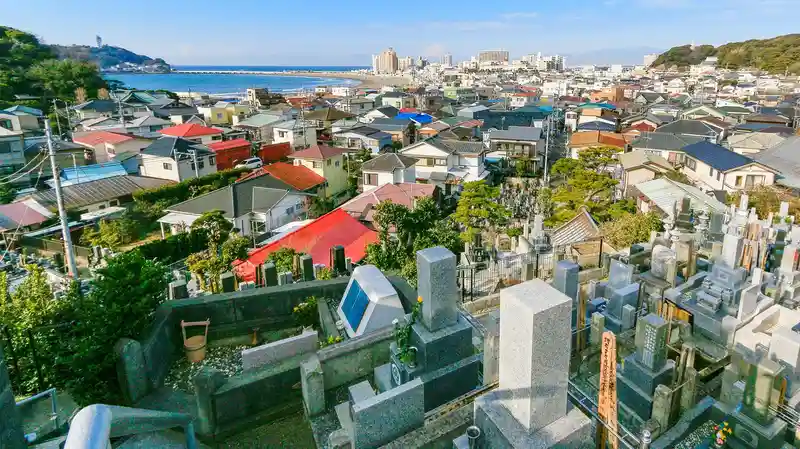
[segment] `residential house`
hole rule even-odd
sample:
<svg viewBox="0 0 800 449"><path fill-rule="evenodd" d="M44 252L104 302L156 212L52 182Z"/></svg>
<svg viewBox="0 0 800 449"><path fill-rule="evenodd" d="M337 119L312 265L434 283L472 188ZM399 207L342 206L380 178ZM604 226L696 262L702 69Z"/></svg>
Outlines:
<svg viewBox="0 0 800 449"><path fill-rule="evenodd" d="M485 167L485 156L487 149L483 142L467 142L458 140L446 139L436 136L419 142L402 149L400 153L405 156L409 156L420 160L415 165L415 174L418 182L435 184L444 190L447 196L450 192L449 185L485 179L489 174Z"/></svg>
<svg viewBox="0 0 800 449"><path fill-rule="evenodd" d="M329 196L336 196L345 191L348 187L348 175L346 166L345 155L349 150L345 148L338 148L321 145L315 145L307 149L296 151L288 156L294 165L307 167L327 181L326 193Z"/></svg>
<svg viewBox="0 0 800 449"><path fill-rule="evenodd" d="M465 104L468 104L478 100L478 96L473 88L465 87L458 87L448 86L443 89L443 96L447 98L461 102Z"/></svg>
<svg viewBox="0 0 800 449"><path fill-rule="evenodd" d="M329 107L330 108L323 108L314 110L304 114L304 118L306 121L315 122L317 130L331 130L332 124L336 121L349 118L353 118L355 115L345 111Z"/></svg>
<svg viewBox="0 0 800 449"><path fill-rule="evenodd" d="M24 135L22 131L12 131L0 126L0 175L7 176L15 173L24 168L26 164ZM8 180L15 184L26 184L30 181L27 175L18 180L12 178Z"/></svg>
<svg viewBox="0 0 800 449"><path fill-rule="evenodd" d="M326 196L326 180L311 169L302 165L295 165L284 162L277 162L264 166L241 179L246 179L263 174L266 174L283 182L298 191L321 196Z"/></svg>
<svg viewBox="0 0 800 449"><path fill-rule="evenodd" d="M403 92L387 92L382 95L381 102L382 106L390 106L394 107L398 109L414 107L414 97Z"/></svg>
<svg viewBox="0 0 800 449"><path fill-rule="evenodd" d="M284 99L282 95L269 93L268 88L248 88L246 92L247 97L246 102L257 110L267 109L274 105L283 103Z"/></svg>
<svg viewBox="0 0 800 449"><path fill-rule="evenodd" d="M202 115L207 125L211 126L216 125L230 125L234 124L234 116L239 120L244 120L250 112L250 106L223 101L219 101L212 105L197 107L197 112Z"/></svg>
<svg viewBox="0 0 800 449"><path fill-rule="evenodd" d="M310 255L314 264L330 265L330 249L335 246L342 246L346 257L354 263L358 263L365 258L367 245L378 241L377 233L371 230L350 215L345 210L337 209L300 228L290 232L265 246L250 253L247 260L234 262L234 269L238 277L245 281L255 281L258 267L266 262L270 254L282 248L291 248L298 252Z"/></svg>
<svg viewBox="0 0 800 449"><path fill-rule="evenodd" d="M754 160L767 166L770 168L779 172L779 174L776 178L776 183L793 190L797 194L800 190L800 172L797 171L797 167L800 167L800 136L795 135L786 138L784 141L768 149L752 155Z"/></svg>
<svg viewBox="0 0 800 449"><path fill-rule="evenodd" d="M72 109L81 121L101 117L111 117L118 114L121 108L123 115L134 116L134 108L130 106L122 104L110 99L93 99L77 105L70 108Z"/></svg>
<svg viewBox="0 0 800 449"><path fill-rule="evenodd" d="M541 157L544 150L544 141L541 128L528 127L511 126L504 130L494 130L488 134L489 153L486 157L493 158L507 158L512 159L527 158L532 165L531 170L536 172L543 162Z"/></svg>
<svg viewBox="0 0 800 449"><path fill-rule="evenodd" d="M9 112L0 111L0 128L10 131L15 131L31 133L39 131L39 123L35 116L25 115L19 115Z"/></svg>
<svg viewBox="0 0 800 449"><path fill-rule="evenodd" d="M266 113L260 113L237 122L233 127L234 129L246 131L249 141L267 144L272 143L273 137L273 125L284 121L291 118L291 114L282 114L282 115Z"/></svg>
<svg viewBox="0 0 800 449"><path fill-rule="evenodd" d="M629 144L634 151L641 150L650 155L659 156L664 158L674 165L683 164L684 158L683 147L695 143L706 140L705 137L685 135L661 132L648 132L642 133Z"/></svg>
<svg viewBox="0 0 800 449"><path fill-rule="evenodd" d="M153 116L169 120L174 124L179 124L188 123L192 117L202 117L197 108L192 104L178 100L173 100L169 102L155 105L148 105L147 108ZM203 118L203 126L205 126L206 122Z"/></svg>
<svg viewBox="0 0 800 449"><path fill-rule="evenodd" d="M418 128L434 121L435 119L431 116L427 114L414 111L415 112L401 112L393 119L400 120L410 120L415 123L416 127Z"/></svg>
<svg viewBox="0 0 800 449"><path fill-rule="evenodd" d="M48 152L47 140L46 136L26 136L24 140L24 155L25 161L22 163L31 167L39 166L39 170L31 170L28 175L32 183L36 183L37 179L45 179L52 178L53 173L51 164L45 161L43 164L36 164L45 159ZM74 167L87 165L86 152L86 148L76 143L64 140L54 139L53 144L55 155L56 163L58 167ZM21 177L19 182L24 182Z"/></svg>
<svg viewBox="0 0 800 449"><path fill-rule="evenodd" d="M392 119L399 114L399 109L392 106L383 106L371 110L366 113L363 118L366 122L370 122L374 119L378 118L383 119Z"/></svg>
<svg viewBox="0 0 800 449"><path fill-rule="evenodd" d="M383 201L390 201L394 204L413 209L417 200L424 198L432 198L438 201L439 188L431 184L419 184L411 182L403 182L399 183L386 183L374 188L367 190L340 206L342 210L346 211L349 215L367 225L370 229L377 230L374 221L375 208Z"/></svg>
<svg viewBox="0 0 800 449"><path fill-rule="evenodd" d="M260 157L264 164L275 162L282 160L292 153L293 149L289 143L283 142L285 143L271 144L261 144L260 148L256 152L256 156Z"/></svg>
<svg viewBox="0 0 800 449"><path fill-rule="evenodd" d="M163 179L127 175L123 175L93 180L88 182L73 184L62 188L62 196L65 208L69 210L74 210L81 213L91 212L122 205L131 201L134 193L143 189L157 188L170 183L170 181ZM57 201L54 188L34 193L29 196L43 207L51 211L58 211Z"/></svg>
<svg viewBox="0 0 800 449"><path fill-rule="evenodd" d="M7 245L18 238L22 238L22 234L38 229L44 223L51 219L54 215L54 213L43 207L33 199L26 200L0 205L0 234Z"/></svg>
<svg viewBox="0 0 800 449"><path fill-rule="evenodd" d="M388 133L375 129L368 125L361 125L346 129L333 133L333 144L341 148L346 148L349 150L357 150L368 149L373 153L377 153L382 150L387 151L392 145L392 135Z"/></svg>
<svg viewBox="0 0 800 449"><path fill-rule="evenodd" d="M745 116L743 119L746 123L755 123L768 124L772 126L782 126L786 127L791 126L793 120L784 115L780 114L775 114L757 113Z"/></svg>
<svg viewBox="0 0 800 449"><path fill-rule="evenodd" d="M151 144L154 140L137 136L110 132L106 131L95 131L84 133L73 133L73 142L82 145L90 150L90 156L86 158L96 163L102 163L115 159L119 154L128 153L138 154L143 149Z"/></svg>
<svg viewBox="0 0 800 449"><path fill-rule="evenodd" d="M510 106L513 108L519 108L531 105L536 105L539 101L541 96L541 92L520 92L513 94L510 98Z"/></svg>
<svg viewBox="0 0 800 449"><path fill-rule="evenodd" d="M691 185L683 184L665 177L661 177L649 181L638 183L631 186L631 196L636 197L637 207L642 213L654 212L662 217L679 218L674 216L675 204L679 204L685 199L689 198L689 207L694 210L704 210L710 213L722 214L726 212L727 206L714 197Z"/></svg>
<svg viewBox="0 0 800 449"><path fill-rule="evenodd" d="M621 134L599 131L586 131L584 132L578 132L571 135L568 145L570 152L571 158L578 159L580 151L589 148L607 146L619 148L622 151L624 151L628 143L625 136Z"/></svg>
<svg viewBox="0 0 800 449"><path fill-rule="evenodd" d="M247 140L239 138L231 140L214 142L208 145L208 148L216 154L217 170L225 170L234 168L235 165L251 156L252 144Z"/></svg>
<svg viewBox="0 0 800 449"><path fill-rule="evenodd" d="M642 150L638 150L618 155L618 159L622 169L621 179L618 187L621 197L626 197L631 187L643 182L649 181L659 177L673 170L673 166L667 160L660 156L649 154Z"/></svg>
<svg viewBox="0 0 800 449"><path fill-rule="evenodd" d="M337 108L348 113L356 115L361 115L373 110L375 104L373 100L363 97L345 97L337 104Z"/></svg>
<svg viewBox="0 0 800 449"><path fill-rule="evenodd" d="M432 137L446 130L450 129L450 125L442 121L436 121L427 124L423 126L418 129L418 133L421 138L427 138Z"/></svg>
<svg viewBox="0 0 800 449"><path fill-rule="evenodd" d="M715 108L722 113L732 121L741 122L745 116L752 114L753 111L744 106L738 105L727 105Z"/></svg>
<svg viewBox="0 0 800 449"><path fill-rule="evenodd" d="M115 161L96 164L71 167L62 167L60 170L59 179L62 187L108 178L119 176L123 176L128 174L123 164ZM50 179L44 182L53 189L55 185L55 179Z"/></svg>
<svg viewBox="0 0 800 449"><path fill-rule="evenodd" d="M408 145L411 141L411 137L408 131L412 120L386 119L375 118L369 123L369 127L390 134L392 138L392 142L399 142L404 146Z"/></svg>
<svg viewBox="0 0 800 449"><path fill-rule="evenodd" d="M703 121L695 120L690 120L680 119L657 128L657 132L678 134L686 136L703 137L710 141L717 143L721 142L725 136L725 130L720 127Z"/></svg>
<svg viewBox="0 0 800 449"><path fill-rule="evenodd" d="M20 105L16 105L0 111L6 115L12 115L17 117L16 120L20 129L24 131L33 131L41 129L40 123L40 119L44 116L41 110L30 107Z"/></svg>
<svg viewBox="0 0 800 449"><path fill-rule="evenodd" d="M333 86L331 89L331 95L338 97L351 97L357 94L358 88L357 86Z"/></svg>
<svg viewBox="0 0 800 449"><path fill-rule="evenodd" d="M183 138L171 136L165 136L156 140L140 152L140 175L179 182L195 177L200 177L217 171L215 154L208 147Z"/></svg>
<svg viewBox="0 0 800 449"><path fill-rule="evenodd" d="M787 137L786 135L774 133L753 132L751 133L746 133L733 135L728 137L726 144L728 148L737 153L750 157L755 154L769 149L783 142Z"/></svg>
<svg viewBox="0 0 800 449"><path fill-rule="evenodd" d="M188 141L201 144L209 144L215 141L222 141L223 130L216 128L207 127L195 124L181 124L160 130L160 133L165 136L179 137Z"/></svg>
<svg viewBox="0 0 800 449"><path fill-rule="evenodd" d="M267 236L269 232L292 221L305 219L312 195L298 191L276 178L264 174L235 182L235 183L166 208L167 214L159 220L163 238L166 234L165 224L173 235L186 230L205 212L212 210L220 210L225 218L231 222L241 235L259 241Z"/></svg>
<svg viewBox="0 0 800 449"><path fill-rule="evenodd" d="M708 105L701 105L686 110L680 113L681 119L692 120L696 120L710 117L729 122L735 124L739 122L739 117L736 115L731 115L724 110Z"/></svg>
<svg viewBox="0 0 800 449"><path fill-rule="evenodd" d="M293 149L300 149L305 148L316 143L317 139L316 131L317 127L316 122L310 121L305 121L297 119L292 119L272 124L273 134L272 143L290 143Z"/></svg>
<svg viewBox="0 0 800 449"><path fill-rule="evenodd" d="M395 153L384 153L362 164L362 190L366 192L388 184L414 183L416 179L415 166L419 161L419 159Z"/></svg>
<svg viewBox="0 0 800 449"><path fill-rule="evenodd" d="M761 185L767 186L773 185L777 171L767 166L719 145L706 141L702 141L683 147L685 161L682 170L699 188L706 190L723 190L729 192L748 190Z"/></svg>

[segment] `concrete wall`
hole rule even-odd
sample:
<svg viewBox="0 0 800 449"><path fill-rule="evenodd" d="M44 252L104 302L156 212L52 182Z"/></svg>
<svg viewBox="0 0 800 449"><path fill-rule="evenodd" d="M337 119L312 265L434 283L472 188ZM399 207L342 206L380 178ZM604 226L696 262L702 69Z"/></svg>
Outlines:
<svg viewBox="0 0 800 449"><path fill-rule="evenodd" d="M353 424L353 433L351 437L355 448L376 448L393 440L423 425L424 421L424 388L421 380L417 378L405 384L355 404L352 406Z"/></svg>
<svg viewBox="0 0 800 449"><path fill-rule="evenodd" d="M374 368L390 362L389 344L393 341L393 330L391 326L381 330L348 340L341 343L324 348L317 352L318 357L322 368L325 391L350 383L373 373Z"/></svg>

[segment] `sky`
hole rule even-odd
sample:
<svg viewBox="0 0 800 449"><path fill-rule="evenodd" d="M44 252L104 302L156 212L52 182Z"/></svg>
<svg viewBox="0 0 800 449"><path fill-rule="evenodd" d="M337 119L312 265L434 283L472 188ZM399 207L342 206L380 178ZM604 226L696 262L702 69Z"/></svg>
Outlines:
<svg viewBox="0 0 800 449"><path fill-rule="evenodd" d="M509 51L512 59L536 52L568 55L567 64L641 64L643 55L690 43L719 45L727 42L769 37L797 32L796 13L800 0L535 0L437 0L433 2L404 2L380 0L240 0L227 2L216 0L138 0L134 2L110 2L106 0L0 0L0 24L33 33L47 43L95 45L95 35L102 36L103 42L153 57L160 57L175 65L371 65L371 55L392 46L400 56L421 56L437 59L450 52L456 61L466 59L482 50L501 49Z"/></svg>

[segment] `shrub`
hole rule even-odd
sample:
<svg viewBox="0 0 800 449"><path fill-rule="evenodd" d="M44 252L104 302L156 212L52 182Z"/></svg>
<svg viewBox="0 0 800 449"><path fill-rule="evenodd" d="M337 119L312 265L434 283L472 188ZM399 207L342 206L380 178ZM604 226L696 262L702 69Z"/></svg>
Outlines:
<svg viewBox="0 0 800 449"><path fill-rule="evenodd" d="M136 252L146 259L151 260L157 260L165 264L170 264L186 258L191 254L207 249L209 242L207 233L201 229L197 229L190 232L183 232L164 239L155 240L139 247L135 248L132 252Z"/></svg>

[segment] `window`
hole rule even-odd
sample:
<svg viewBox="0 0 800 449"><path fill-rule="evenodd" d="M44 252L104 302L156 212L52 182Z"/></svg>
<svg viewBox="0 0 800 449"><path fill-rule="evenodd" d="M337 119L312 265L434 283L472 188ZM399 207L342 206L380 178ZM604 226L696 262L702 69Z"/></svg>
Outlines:
<svg viewBox="0 0 800 449"><path fill-rule="evenodd" d="M364 183L365 185L376 186L378 185L378 175L376 174L364 173Z"/></svg>
<svg viewBox="0 0 800 449"><path fill-rule="evenodd" d="M286 208L286 214L287 216L291 216L293 214L294 210L294 206L293 206Z"/></svg>
<svg viewBox="0 0 800 449"><path fill-rule="evenodd" d="M0 153L10 153L12 152L11 147L11 143L9 142L0 142Z"/></svg>
<svg viewBox="0 0 800 449"><path fill-rule="evenodd" d="M687 158L686 161L686 165L690 170L695 171L696 171L696 162L695 160L691 158Z"/></svg>
<svg viewBox="0 0 800 449"><path fill-rule="evenodd" d="M742 176L736 176L735 181L735 185L736 187L740 187L742 186L742 182L743 178Z"/></svg>
<svg viewBox="0 0 800 449"><path fill-rule="evenodd" d="M4 120L0 120L0 127L4 128L8 130L13 130L12 128L12 124L11 120L5 119Z"/></svg>
<svg viewBox="0 0 800 449"><path fill-rule="evenodd" d="M118 206L120 204L118 199L112 199L114 200L110 200L109 203L110 206Z"/></svg>
<svg viewBox="0 0 800 449"><path fill-rule="evenodd" d="M709 167L709 176L712 177L713 177L714 173L714 171L713 167Z"/></svg>
<svg viewBox="0 0 800 449"><path fill-rule="evenodd" d="M434 166L435 164L435 159L431 158L426 158L425 161L425 165L428 166Z"/></svg>
<svg viewBox="0 0 800 449"><path fill-rule="evenodd" d="M717 171L717 173L716 178L718 182L721 178L721 172Z"/></svg>
<svg viewBox="0 0 800 449"><path fill-rule="evenodd" d="M204 165L204 160L200 159L199 161L198 159L198 169L200 170L204 169L205 163Z"/></svg>
<svg viewBox="0 0 800 449"><path fill-rule="evenodd" d="M278 137L281 138L285 138L287 134L287 132L285 131L278 131Z"/></svg>
<svg viewBox="0 0 800 449"><path fill-rule="evenodd" d="M251 234L254 235L258 235L262 234L267 231L266 230L266 226L265 222L255 220L251 220L250 222L251 230Z"/></svg>
<svg viewBox="0 0 800 449"><path fill-rule="evenodd" d="M447 164L446 159L435 159L435 164L438 166L446 166Z"/></svg>
<svg viewBox="0 0 800 449"><path fill-rule="evenodd" d="M211 165L215 165L216 163L215 156L210 156L209 159L209 164Z"/></svg>
<svg viewBox="0 0 800 449"><path fill-rule="evenodd" d="M327 167L328 166L331 166L332 162L331 158L330 160L329 158L326 162Z"/></svg>
<svg viewBox="0 0 800 449"><path fill-rule="evenodd" d="M320 161L313 161L312 163L312 167L316 169L321 169L322 167L322 162Z"/></svg>
<svg viewBox="0 0 800 449"><path fill-rule="evenodd" d="M659 150L644 150L645 154L650 155L656 156L660 156L661 151ZM674 155L674 153L670 153L670 155Z"/></svg>
<svg viewBox="0 0 800 449"><path fill-rule="evenodd" d="M172 170L172 164L168 163L163 163L162 166L164 170Z"/></svg>
<svg viewBox="0 0 800 449"><path fill-rule="evenodd" d="M223 118L223 114L221 113L217 113L216 116L217 119L221 119Z"/></svg>

